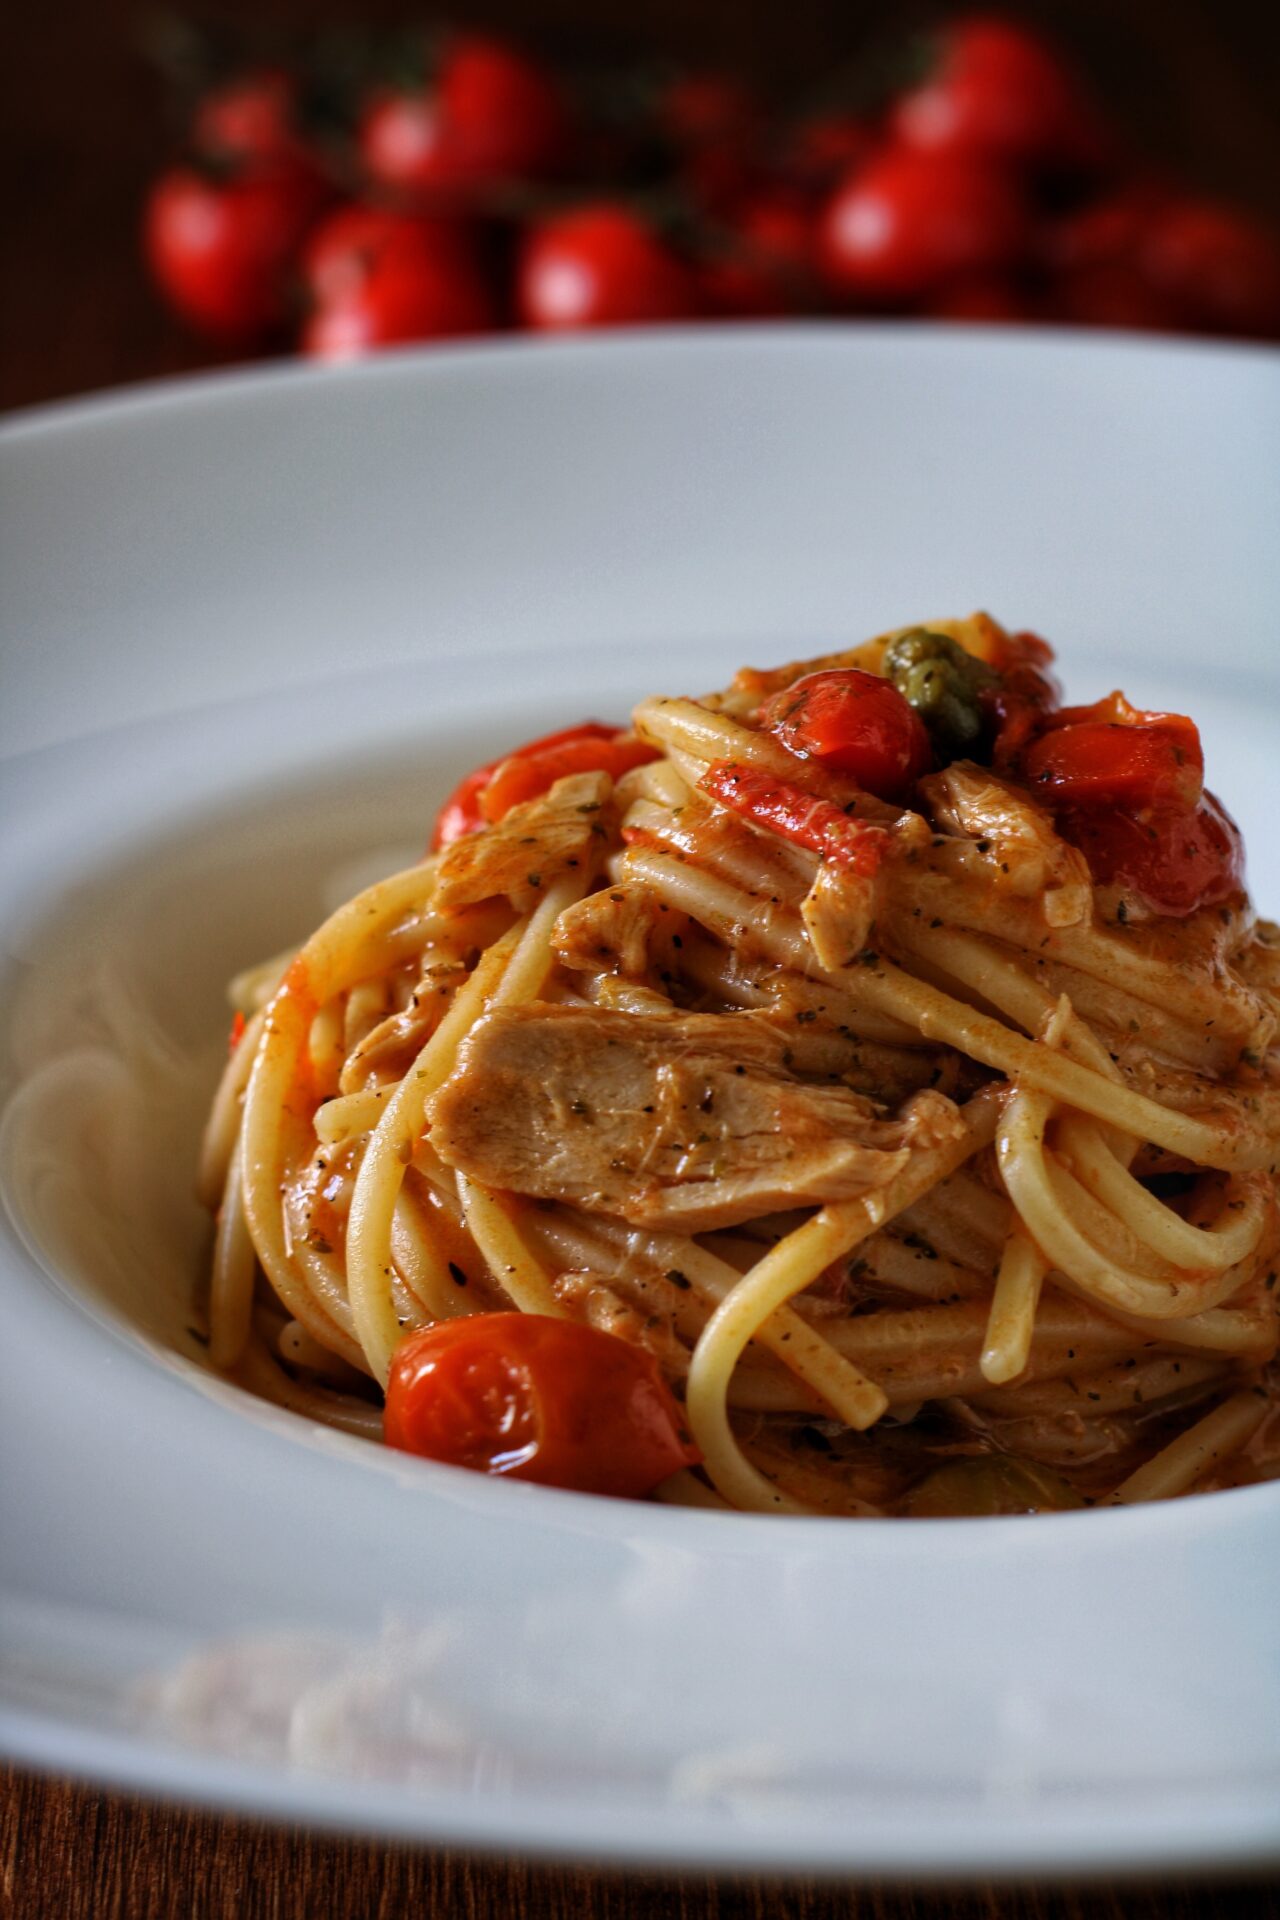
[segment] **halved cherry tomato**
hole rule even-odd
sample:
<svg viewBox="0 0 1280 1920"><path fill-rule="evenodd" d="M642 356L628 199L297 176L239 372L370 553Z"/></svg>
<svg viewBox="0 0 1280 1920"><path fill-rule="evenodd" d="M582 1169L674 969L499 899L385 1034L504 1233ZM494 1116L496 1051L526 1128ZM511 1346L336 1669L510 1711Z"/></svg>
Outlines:
<svg viewBox="0 0 1280 1920"><path fill-rule="evenodd" d="M698 784L717 802L755 824L816 853L825 860L869 879L875 877L889 845L889 836L884 828L852 818L833 802L820 799L789 782L779 780L761 769L730 761L717 761L710 766Z"/></svg>
<svg viewBox="0 0 1280 1920"><path fill-rule="evenodd" d="M572 1322L520 1312L497 1312L449 1320L406 1338L394 1356L387 1392L383 1434L389 1445L456 1466L573 1490L640 1498L681 1468L702 1458L653 1356L612 1335Z"/></svg>
<svg viewBox="0 0 1280 1920"><path fill-rule="evenodd" d="M1138 817L1128 812L1105 810L1072 811L1058 817L1059 832L1084 853L1095 881L1101 885L1116 885L1134 893L1157 914L1183 918L1202 908L1220 904L1244 887L1244 848L1240 831L1216 797L1207 792L1195 809L1165 806L1150 809Z"/></svg>
<svg viewBox="0 0 1280 1920"><path fill-rule="evenodd" d="M1091 707L1063 709L1046 722L1046 731L1027 748L1022 760L1023 775L1039 796L1055 807L1076 808L1111 806L1134 812L1157 805L1193 810L1203 791L1204 758L1197 727L1187 716L1137 710L1118 692Z"/></svg>
<svg viewBox="0 0 1280 1920"><path fill-rule="evenodd" d="M431 841L432 851L502 819L512 806L549 790L556 780L574 773L601 770L618 779L623 772L659 757L656 750L621 729L595 722L588 722L529 741L501 759L480 766L463 778L439 812Z"/></svg>
<svg viewBox="0 0 1280 1920"><path fill-rule="evenodd" d="M934 764L929 736L918 714L888 679L856 669L831 669L806 675L768 700L761 709L761 724L798 757L817 759L827 770L848 776L866 791L891 802L906 798L914 784Z"/></svg>
<svg viewBox="0 0 1280 1920"><path fill-rule="evenodd" d="M611 738L599 738L592 732L532 751L526 749L500 764L489 783L479 793L479 807L487 823L496 824L516 805L535 798L548 791L560 779L579 773L603 771L616 780L628 771L660 757L656 749L637 737L619 732Z"/></svg>

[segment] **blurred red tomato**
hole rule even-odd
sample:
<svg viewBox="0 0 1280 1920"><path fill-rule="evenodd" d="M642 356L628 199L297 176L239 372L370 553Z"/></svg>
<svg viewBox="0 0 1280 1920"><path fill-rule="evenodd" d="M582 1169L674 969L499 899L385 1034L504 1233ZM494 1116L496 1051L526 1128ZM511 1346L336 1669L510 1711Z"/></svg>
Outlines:
<svg viewBox="0 0 1280 1920"><path fill-rule="evenodd" d="M303 278L315 303L333 303L364 283L377 263L390 253L415 254L426 252L442 264L457 261L465 272L476 270L476 253L471 233L461 220L411 214L365 202L351 202L337 208L323 218L307 241L303 259Z"/></svg>
<svg viewBox="0 0 1280 1920"><path fill-rule="evenodd" d="M998 18L975 16L954 21L937 37L935 63L923 84L899 98L892 115L893 131L907 144L929 151L977 154L1016 162L1078 165L1099 157L1099 129L1093 109L1071 68L1050 45L1026 28Z"/></svg>
<svg viewBox="0 0 1280 1920"><path fill-rule="evenodd" d="M1245 213L1205 200L1171 201L1153 217L1144 236L1140 257L1141 269L1152 287L1178 310L1189 324L1229 334L1267 338L1280 334L1280 236Z"/></svg>
<svg viewBox="0 0 1280 1920"><path fill-rule="evenodd" d="M360 154L367 172L374 181L406 192L451 195L472 193L516 180L542 178L556 171L567 156L571 136L567 111L555 79L541 65L499 41L472 35L454 39L438 68L433 86L378 94L369 103L359 133Z"/></svg>
<svg viewBox="0 0 1280 1920"><path fill-rule="evenodd" d="M892 147L849 177L837 190L824 215L820 243L825 272L836 290L874 300L899 301L926 295L956 277L1010 266L1025 253L1029 235L1029 212L1018 182L1004 169L962 154L930 154Z"/></svg>
<svg viewBox="0 0 1280 1920"><path fill-rule="evenodd" d="M522 321L531 328L555 330L686 319L698 313L699 303L694 276L644 219L620 203L600 202L546 221L527 236L518 269L517 303Z"/></svg>
<svg viewBox="0 0 1280 1920"><path fill-rule="evenodd" d="M1073 324L1150 331L1167 331L1178 327L1180 317L1176 307L1149 279L1132 259L1118 258L1084 262L1056 277L1047 302L1048 316Z"/></svg>
<svg viewBox="0 0 1280 1920"><path fill-rule="evenodd" d="M144 224L144 249L154 279L173 308L197 330L229 345L251 345L262 341L288 320L295 261L303 241L324 203L324 189L310 172L287 164L253 169L224 178L212 178L192 168L175 169L158 179L148 199Z"/></svg>
<svg viewBox="0 0 1280 1920"><path fill-rule="evenodd" d="M492 329L498 323L494 302L463 232L446 222L397 220L392 216L356 221L355 214L376 215L375 209L343 209L344 224L319 233L306 261L308 274L319 301L303 332L302 346L307 355L328 360L348 360L385 346L474 334Z"/></svg>

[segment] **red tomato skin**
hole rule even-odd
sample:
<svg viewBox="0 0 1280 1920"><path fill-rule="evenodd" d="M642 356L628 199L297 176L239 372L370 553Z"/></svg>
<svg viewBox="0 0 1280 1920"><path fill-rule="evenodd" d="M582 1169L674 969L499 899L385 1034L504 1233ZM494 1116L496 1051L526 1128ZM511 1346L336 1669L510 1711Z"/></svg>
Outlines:
<svg viewBox="0 0 1280 1920"><path fill-rule="evenodd" d="M976 16L953 22L940 37L935 68L923 84L898 100L891 117L894 133L904 144L932 152L976 154L1012 163L1079 165L1103 157L1100 125L1072 70L1050 45L1023 27L1006 20Z"/></svg>
<svg viewBox="0 0 1280 1920"><path fill-rule="evenodd" d="M822 859L867 879L875 878L891 842L885 828L852 818L833 802L818 798L798 785L778 779L760 768L729 761L716 761L708 769L698 784L718 803L756 825L818 854ZM624 838L631 842L630 832L624 828Z"/></svg>
<svg viewBox="0 0 1280 1920"><path fill-rule="evenodd" d="M1197 808L1159 807L1137 814L1116 810L1093 809L1066 812L1058 817L1059 832L1084 853L1096 884L1118 886L1138 896L1153 912L1164 917L1185 918L1204 907L1220 905L1245 888L1244 844L1238 827L1213 794L1206 792Z"/></svg>
<svg viewBox="0 0 1280 1920"><path fill-rule="evenodd" d="M589 738L573 739L537 750L520 753L499 765L479 795L479 808L487 824L500 823L512 807L547 793L557 780L579 773L603 771L615 780L634 767L645 765L661 756L645 741L619 734L613 739Z"/></svg>
<svg viewBox="0 0 1280 1920"><path fill-rule="evenodd" d="M619 204L597 203L546 221L527 237L518 268L517 299L521 320L530 328L553 331L682 320L693 317L700 308L693 276L642 218Z"/></svg>
<svg viewBox="0 0 1280 1920"><path fill-rule="evenodd" d="M1245 213L1206 200L1169 203L1150 223L1140 253L1141 270L1154 292L1172 304L1192 326L1226 334L1267 339L1280 335L1280 235Z"/></svg>
<svg viewBox="0 0 1280 1920"><path fill-rule="evenodd" d="M910 301L928 294L959 276L999 270L1015 265L1027 251L1030 220L1023 190L1012 176L982 159L890 149L848 177L834 194L823 215L819 244L825 276L836 291L877 301Z"/></svg>
<svg viewBox="0 0 1280 1920"><path fill-rule="evenodd" d="M455 40L441 62L432 87L378 93L368 101L359 132L360 157L371 180L412 195L466 196L521 179L542 179L558 170L570 148L571 132L565 107L555 80L533 61L498 40L466 35Z"/></svg>
<svg viewBox="0 0 1280 1920"><path fill-rule="evenodd" d="M483 279L463 249L451 244L434 251L428 235L415 244L387 245L367 258L360 278L355 268L337 293L321 302L303 330L302 347L308 356L332 362L350 360L380 348L419 341L463 337L491 330L497 323L496 310Z"/></svg>
<svg viewBox="0 0 1280 1920"><path fill-rule="evenodd" d="M300 248L323 203L324 191L310 174L288 166L250 170L223 181L210 180L194 169L176 169L160 177L149 194L144 221L144 249L153 278L172 307L197 330L228 345L250 345L267 337L287 321L294 264Z"/></svg>
<svg viewBox="0 0 1280 1920"><path fill-rule="evenodd" d="M1142 714L1127 722L1104 717L1070 718L1056 715L1050 729L1028 747L1022 761L1022 773L1036 797L1052 807L1076 808L1105 806L1135 811L1154 806L1194 809L1203 791L1203 752L1195 723L1179 715Z"/></svg>
<svg viewBox="0 0 1280 1920"><path fill-rule="evenodd" d="M310 235L303 257L303 278L314 302L322 304L338 300L366 282L374 266L390 253L409 255L425 254L443 263L460 263L465 271L476 271L475 250L469 228L460 220L414 214L366 202L347 202L328 213Z"/></svg>
<svg viewBox="0 0 1280 1920"><path fill-rule="evenodd" d="M596 722L585 722L526 742L501 759L481 765L463 777L438 813L429 849L435 851L491 823L480 805L480 796L500 769L519 759L537 755L572 743L595 741L606 744L617 739L623 730Z"/></svg>
<svg viewBox="0 0 1280 1920"><path fill-rule="evenodd" d="M830 772L847 776L865 791L888 801L906 800L918 779L934 764L930 738L919 716L888 679L856 669L834 669L807 674L768 700L760 711L761 725L798 757L815 759Z"/></svg>
<svg viewBox="0 0 1280 1920"><path fill-rule="evenodd" d="M678 1469L698 1463L701 1457L654 1357L609 1334L576 1323L538 1315L501 1311L442 1322L404 1340L393 1357L384 1418L384 1437L391 1446L452 1465L576 1491L641 1499Z"/></svg>

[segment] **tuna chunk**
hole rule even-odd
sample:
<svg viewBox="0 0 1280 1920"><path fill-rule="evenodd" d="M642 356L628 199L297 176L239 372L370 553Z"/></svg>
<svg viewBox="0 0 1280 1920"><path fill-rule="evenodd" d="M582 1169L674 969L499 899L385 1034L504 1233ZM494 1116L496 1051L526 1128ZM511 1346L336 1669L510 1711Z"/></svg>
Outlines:
<svg viewBox="0 0 1280 1920"><path fill-rule="evenodd" d="M505 895L522 911L535 905L547 887L574 869L590 879L608 843L603 814L612 786L606 773L592 772L562 778L545 794L514 807L499 824L456 840L441 854L433 900L436 911L449 911Z"/></svg>
<svg viewBox="0 0 1280 1920"><path fill-rule="evenodd" d="M488 1185L622 1217L641 1227L698 1232L728 1226L777 1209L860 1195L889 1181L906 1163L912 1144L947 1136L957 1123L955 1107L940 1094L919 1094L899 1119L879 1118L872 1103L839 1084L806 1084L786 1069L784 1040L751 1014L661 1016L534 1004L496 1010L479 1021L461 1047L458 1067L430 1104L431 1142L443 1160Z"/></svg>

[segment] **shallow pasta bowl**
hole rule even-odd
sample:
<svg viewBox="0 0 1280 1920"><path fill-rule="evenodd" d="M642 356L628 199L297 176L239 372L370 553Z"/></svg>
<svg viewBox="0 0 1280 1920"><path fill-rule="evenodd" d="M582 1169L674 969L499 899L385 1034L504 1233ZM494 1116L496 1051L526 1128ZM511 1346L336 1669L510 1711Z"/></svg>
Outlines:
<svg viewBox="0 0 1280 1920"><path fill-rule="evenodd" d="M620 715L642 693L718 685L732 670L977 603L1055 639L1069 685L1196 713L1213 779L1245 827L1256 898L1280 904L1274 757L1280 674L1269 640L1280 586L1280 364L1256 351L872 330L714 333L397 357L347 373L269 372L166 387L17 420L4 434L4 997L0 1393L0 1694L6 1750L39 1764L273 1814L454 1842L625 1859L885 1874L1072 1870L1266 1860L1280 1852L1280 1491L1268 1486L1141 1509L994 1522L787 1522L592 1500L474 1478L318 1430L211 1377L188 1311L208 1231L190 1195L195 1143L225 1030L225 977L302 936L327 906L420 848L434 804L462 769L506 742L592 711Z"/></svg>

